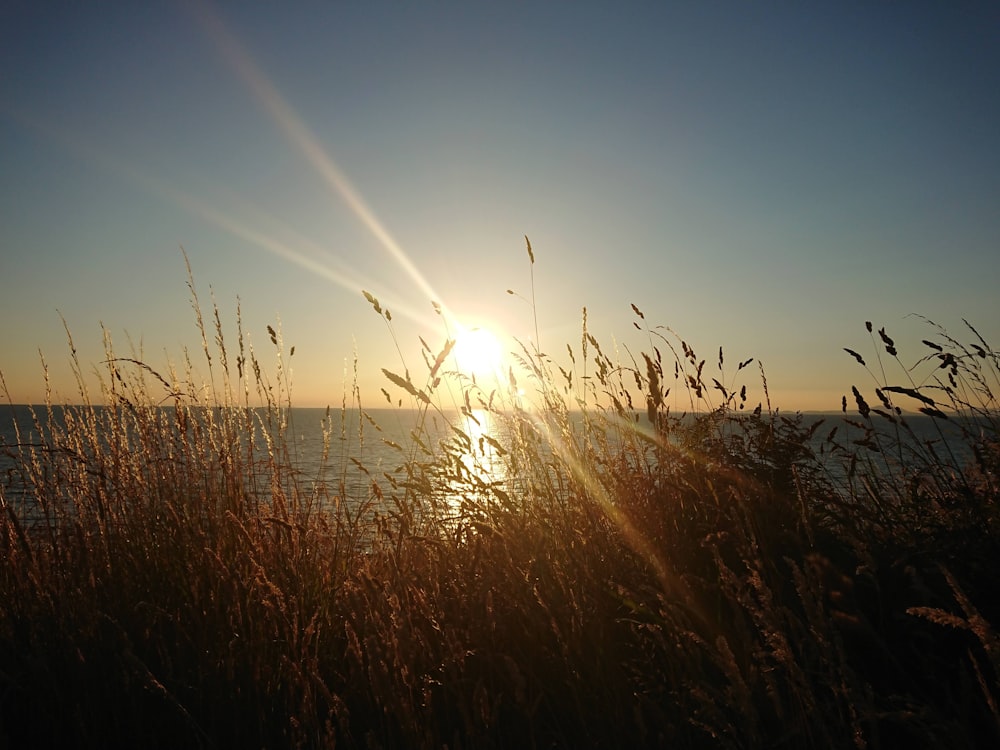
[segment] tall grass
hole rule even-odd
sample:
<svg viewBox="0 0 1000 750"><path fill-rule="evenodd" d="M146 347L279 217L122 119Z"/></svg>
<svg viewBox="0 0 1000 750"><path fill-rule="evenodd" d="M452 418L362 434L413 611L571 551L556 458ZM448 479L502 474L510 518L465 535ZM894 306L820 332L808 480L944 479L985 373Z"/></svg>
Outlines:
<svg viewBox="0 0 1000 750"><path fill-rule="evenodd" d="M318 480L297 472L287 359L278 330L267 328L275 370L263 367L237 314L235 346L228 342L214 301L208 326L189 275L201 350L165 373L149 368L139 352L117 355L108 337L99 393L89 393L70 339L79 390L72 407L50 401L36 410L34 427L6 449L15 464L0 488L0 746L285 747L988 747L1000 742L998 607L998 354L969 326L967 343L934 326L917 366L905 366L884 328L856 358L870 384L851 390L851 414L823 424L771 407L764 370L748 359L729 367L721 351L709 364L672 330L650 325L634 304L635 324L648 337L646 352L606 352L582 321L581 336L563 361L526 345L501 384L480 383L453 368L448 337L439 350L424 344L425 375L413 380L408 362L386 369L386 398L408 402L421 416L407 444L396 445L399 467L381 474L364 464L365 442L380 434L354 385L325 423L325 438L346 444ZM921 438L905 405L941 422L947 441ZM365 293L393 336L391 314Z"/></svg>

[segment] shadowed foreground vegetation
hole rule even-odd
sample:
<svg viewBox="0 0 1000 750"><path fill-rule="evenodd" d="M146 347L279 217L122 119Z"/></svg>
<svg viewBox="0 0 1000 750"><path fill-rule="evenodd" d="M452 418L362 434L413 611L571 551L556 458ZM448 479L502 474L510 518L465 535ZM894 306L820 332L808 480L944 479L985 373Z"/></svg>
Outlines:
<svg viewBox="0 0 1000 750"><path fill-rule="evenodd" d="M388 372L387 390L422 409L426 418L398 451L400 470L356 484L360 466L331 460L326 482L304 481L294 469L286 354L272 328L278 371L265 374L239 323L235 345L225 343L221 322L205 326L194 297L209 385L197 387L192 371L161 373L109 349L101 394L89 394L80 375L79 406L36 409L36 426L7 449L14 466L0 485L0 747L665 747L940 748L996 747L1000 741L1000 621L997 412L998 356L969 326L967 344L934 327L916 367L903 367L891 337L868 326L872 343L853 355L878 385L851 390L850 413L821 424L771 408L757 363L707 363L668 329L649 327L636 307L636 322L649 336L648 352L621 362L606 355L585 327L564 368L540 352L525 348L509 384L537 395L534 410L449 370L449 349L426 351L426 379ZM327 419L327 438L358 451L372 434L354 390ZM915 434L903 408L956 431L948 443ZM453 406L467 411L444 438L430 438L429 424ZM467 428L469 416L486 411L503 429L479 440ZM765 396L755 409L747 386ZM369 294L377 315L392 319Z"/></svg>

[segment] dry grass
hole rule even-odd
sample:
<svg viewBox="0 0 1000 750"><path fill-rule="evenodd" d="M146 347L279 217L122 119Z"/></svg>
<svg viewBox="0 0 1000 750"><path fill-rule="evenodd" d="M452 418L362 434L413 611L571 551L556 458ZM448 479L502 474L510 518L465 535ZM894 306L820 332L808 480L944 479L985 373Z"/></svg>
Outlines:
<svg viewBox="0 0 1000 750"><path fill-rule="evenodd" d="M967 344L938 329L915 368L903 366L894 340L869 326L873 354L850 352L873 378L872 390L854 388L857 411L833 429L771 408L762 371L746 359L727 372L722 352L709 364L669 329L649 326L635 305L636 326L649 337L645 353L609 356L586 328L565 364L526 346L512 378L535 392L542 408L532 410L449 369L449 345L427 350L423 382L387 368L387 397L407 400L423 415L407 444L398 446L400 470L369 479L346 457L308 483L296 472L287 361L279 330L267 329L276 364L273 376L262 367L237 316L235 348L226 342L216 306L207 328L191 282L205 383L185 353L181 370L156 373L135 352L119 357L108 339L101 393L87 393L79 366L78 406L38 408L33 429L8 448L15 468L0 486L0 746L284 747L993 747L999 742L998 540L997 355L970 326ZM325 422L326 439L361 443L372 430L355 386ZM959 430L946 442L921 438L895 400ZM485 411L499 426L478 436L467 419ZM366 294L392 332L391 314ZM947 451L964 444L968 457Z"/></svg>

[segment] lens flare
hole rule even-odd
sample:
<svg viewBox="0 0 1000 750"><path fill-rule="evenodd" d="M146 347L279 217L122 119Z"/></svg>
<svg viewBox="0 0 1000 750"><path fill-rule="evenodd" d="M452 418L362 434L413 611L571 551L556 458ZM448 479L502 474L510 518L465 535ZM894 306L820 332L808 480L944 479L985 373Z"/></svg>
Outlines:
<svg viewBox="0 0 1000 750"><path fill-rule="evenodd" d="M207 33L216 45L227 63L244 83L264 109L284 132L289 141L299 149L317 173L371 233L390 256L407 274L430 300L441 301L430 284L351 183L320 142L255 63L233 34L228 31L221 19L204 4L198 6L198 15Z"/></svg>

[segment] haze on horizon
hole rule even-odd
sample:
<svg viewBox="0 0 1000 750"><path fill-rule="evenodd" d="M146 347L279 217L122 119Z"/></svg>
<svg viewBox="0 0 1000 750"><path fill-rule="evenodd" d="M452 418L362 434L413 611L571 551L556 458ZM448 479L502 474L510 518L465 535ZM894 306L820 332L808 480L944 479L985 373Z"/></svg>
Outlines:
<svg viewBox="0 0 1000 750"><path fill-rule="evenodd" d="M237 300L262 362L269 363L267 325L279 326L287 349L295 345L293 403L300 406L339 404L357 361L365 405L382 406L383 369L422 371L418 335L436 347L445 340L444 324L489 327L512 349L535 336L524 235L533 243L540 346L558 359L580 340L581 308L587 306L589 331L610 351L613 341L637 354L648 340L632 327L634 302L651 325L669 325L712 364L721 345L730 364L753 357L765 364L772 402L784 410L836 410L852 384L872 385L843 347L870 353L864 320L886 327L910 364L930 331L913 313L927 316L965 340L964 317L992 344L1000 339L1000 210L1000 7L993 4L651 4L553 3L536 5L307 3L292 7L159 0L101 8L10 2L0 12L0 338L0 368L14 402L39 402L45 397L38 352L43 351L57 394L71 401L76 393L60 313L70 325L83 366L101 362L101 322L125 355L129 340L154 368L199 348L180 247L186 249L204 307L213 293L232 344ZM390 308L404 363L362 288Z"/></svg>

